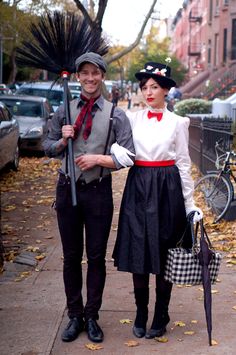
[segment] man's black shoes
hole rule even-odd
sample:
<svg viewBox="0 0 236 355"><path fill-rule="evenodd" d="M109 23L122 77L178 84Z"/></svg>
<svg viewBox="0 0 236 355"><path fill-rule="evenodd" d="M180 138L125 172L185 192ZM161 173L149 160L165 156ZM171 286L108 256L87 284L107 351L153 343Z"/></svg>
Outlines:
<svg viewBox="0 0 236 355"><path fill-rule="evenodd" d="M96 343L102 342L104 338L104 335L102 330L95 320L91 318L90 318L86 321L85 326L85 330L87 331L88 337L89 340Z"/></svg>
<svg viewBox="0 0 236 355"><path fill-rule="evenodd" d="M84 330L84 320L80 318L75 317L71 319L70 320L63 332L61 337L62 341L66 342L70 342L76 339L80 333Z"/></svg>

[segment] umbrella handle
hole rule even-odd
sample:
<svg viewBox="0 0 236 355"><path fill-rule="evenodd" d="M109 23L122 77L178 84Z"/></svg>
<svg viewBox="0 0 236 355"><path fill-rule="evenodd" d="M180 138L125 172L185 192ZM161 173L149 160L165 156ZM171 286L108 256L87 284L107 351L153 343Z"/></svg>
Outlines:
<svg viewBox="0 0 236 355"><path fill-rule="evenodd" d="M199 225L200 223L200 239L205 239L208 244L209 248L212 249L213 249L212 243L211 242L209 238L205 228L204 226L203 219L200 220L200 221L196 223L196 227L195 232L196 239L197 241L197 237Z"/></svg>

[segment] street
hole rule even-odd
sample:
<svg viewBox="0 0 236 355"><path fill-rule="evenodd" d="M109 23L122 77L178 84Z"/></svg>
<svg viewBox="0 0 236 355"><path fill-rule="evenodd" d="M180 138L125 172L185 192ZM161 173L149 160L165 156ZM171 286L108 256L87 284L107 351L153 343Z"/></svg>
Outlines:
<svg viewBox="0 0 236 355"><path fill-rule="evenodd" d="M44 157L25 157L21 159L19 172L5 172L1 175L2 231L6 255L5 270L0 276L0 355L32 355L41 354L45 355L86 354L90 353L88 336L84 332L73 343L63 343L60 338L61 331L68 321L65 306L64 288L62 278L62 254L57 227L55 212L51 206L54 201L58 162ZM153 352L173 354L180 352L188 354L223 354L230 355L234 353L236 344L235 333L236 309L235 222L222 222L215 226L209 224L207 228L212 241L224 255L217 284L212 286L213 294L213 337L216 345L208 347L202 288L197 286L191 287L182 287L174 286L170 309L171 320L163 343L154 340L138 339L132 335L132 322L135 316L135 308L130 274L115 271L111 257L116 234L120 202L128 169L124 169L113 174L114 215L107 253L107 279L99 322L105 332L105 341L99 345L101 354L149 354ZM154 305L154 276L150 283L151 298L150 303L150 323ZM82 266L86 269L86 255Z"/></svg>

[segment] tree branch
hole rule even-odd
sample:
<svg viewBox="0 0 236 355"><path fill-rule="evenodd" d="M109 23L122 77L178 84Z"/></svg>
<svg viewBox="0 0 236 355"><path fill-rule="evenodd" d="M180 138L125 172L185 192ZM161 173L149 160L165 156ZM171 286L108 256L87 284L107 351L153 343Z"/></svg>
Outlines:
<svg viewBox="0 0 236 355"><path fill-rule="evenodd" d="M144 23L143 23L135 41L130 45L118 53L106 58L107 63L110 64L110 63L119 59L130 52L132 50L138 45L142 37L146 26L148 21L150 18L154 10L154 8L157 2L157 0L154 0L147 15L146 16Z"/></svg>

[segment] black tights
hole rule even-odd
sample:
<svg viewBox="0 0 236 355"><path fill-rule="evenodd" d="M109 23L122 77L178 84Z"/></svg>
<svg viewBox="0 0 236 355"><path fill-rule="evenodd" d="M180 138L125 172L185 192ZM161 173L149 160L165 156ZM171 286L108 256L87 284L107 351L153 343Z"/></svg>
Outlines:
<svg viewBox="0 0 236 355"><path fill-rule="evenodd" d="M166 281L162 275L156 275L156 298L159 300L164 298L167 302L168 304L170 299L172 288L172 283ZM149 286L149 274L133 274L133 281L134 289L147 289Z"/></svg>

